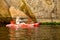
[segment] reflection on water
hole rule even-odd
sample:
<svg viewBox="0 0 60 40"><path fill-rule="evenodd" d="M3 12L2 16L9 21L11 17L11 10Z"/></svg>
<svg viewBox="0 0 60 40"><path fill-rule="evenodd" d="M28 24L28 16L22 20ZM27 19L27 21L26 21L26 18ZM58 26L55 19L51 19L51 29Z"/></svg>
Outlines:
<svg viewBox="0 0 60 40"><path fill-rule="evenodd" d="M14 30L4 27L0 27L0 40L60 40L60 25L39 25L41 26L35 29L22 29Z"/></svg>
<svg viewBox="0 0 60 40"><path fill-rule="evenodd" d="M8 37L9 31L8 33L8 28L4 27L0 27L0 40L9 40L9 35Z"/></svg>
<svg viewBox="0 0 60 40"><path fill-rule="evenodd" d="M13 30L11 29L9 30L10 34L9 33L10 37L10 40L33 40L31 39L35 40L36 38L35 39L37 28L27 29L20 29L20 28L17 30Z"/></svg>

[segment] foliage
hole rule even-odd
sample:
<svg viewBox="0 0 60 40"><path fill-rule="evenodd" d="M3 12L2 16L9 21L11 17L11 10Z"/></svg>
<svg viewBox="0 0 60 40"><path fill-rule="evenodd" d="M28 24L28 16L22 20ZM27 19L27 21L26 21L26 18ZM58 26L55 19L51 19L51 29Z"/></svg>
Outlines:
<svg viewBox="0 0 60 40"><path fill-rule="evenodd" d="M41 22L40 25L60 25L60 22Z"/></svg>

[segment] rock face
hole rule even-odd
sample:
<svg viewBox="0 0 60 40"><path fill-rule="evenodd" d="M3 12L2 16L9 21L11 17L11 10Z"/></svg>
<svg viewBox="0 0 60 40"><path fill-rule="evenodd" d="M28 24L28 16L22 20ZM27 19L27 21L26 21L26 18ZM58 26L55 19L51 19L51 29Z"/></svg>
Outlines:
<svg viewBox="0 0 60 40"><path fill-rule="evenodd" d="M28 16L25 14L25 13L18 9L15 9L12 5L9 9L10 13L12 17L13 18L18 16L23 18Z"/></svg>
<svg viewBox="0 0 60 40"><path fill-rule="evenodd" d="M57 18L60 19L59 15L60 16L60 4L59 3L60 3L60 0L25 0L26 1L26 3L31 9L33 13L36 16L36 18L42 18L45 19L45 18L48 18L48 19L54 19L54 18L56 19ZM12 11L12 9L10 9L12 5L16 10L20 10L22 5L23 5L22 0L0 0L0 17L11 17L11 14L12 16L17 16L18 15L21 14L21 15L23 14L23 15L25 15L24 17L26 17L26 15L24 13L20 13L20 11L15 11L15 12L13 11L13 12L11 12ZM25 10L26 8L24 10ZM13 9L14 10L14 9ZM13 13L14 12L14 13ZM16 14L17 14L17 15Z"/></svg>
<svg viewBox="0 0 60 40"><path fill-rule="evenodd" d="M0 18L1 16L4 17L10 17L9 13L9 9L7 8L9 8L5 1L4 0L0 0Z"/></svg>
<svg viewBox="0 0 60 40"><path fill-rule="evenodd" d="M53 19L54 22L59 22L60 16L59 18L60 12L60 6L59 2L60 4L60 0L29 0L31 1L27 0L27 2L30 6L32 9L32 10L35 14L37 18L40 18L40 22L42 20L44 21L45 19L49 21L50 19L50 23ZM47 22L46 20L45 22ZM42 18L42 19L41 19L41 18Z"/></svg>
<svg viewBox="0 0 60 40"><path fill-rule="evenodd" d="M7 21L7 22L11 20L11 16L9 10L9 6L7 4L4 0L0 0L0 23L3 22ZM8 17L10 18L7 18Z"/></svg>
<svg viewBox="0 0 60 40"><path fill-rule="evenodd" d="M17 9L17 10L22 10L24 12L24 14L26 14L27 16L30 17L33 21L36 22L36 18L35 18L35 15L32 13L32 11L30 10L29 6L24 2L25 0L22 1L22 0L19 1L19 0L14 0L12 1L12 0L5 0L5 1L8 4L9 7L13 6L15 9ZM15 13L16 14L18 13L18 15L20 16L19 14L22 14L22 13L19 13L19 11L17 11L17 13ZM11 10L8 11L11 13ZM23 8L21 9L21 8ZM22 3L23 3L23 4ZM14 13L13 14L14 14Z"/></svg>
<svg viewBox="0 0 60 40"><path fill-rule="evenodd" d="M57 16L60 20L59 14L60 16L60 0L57 0Z"/></svg>

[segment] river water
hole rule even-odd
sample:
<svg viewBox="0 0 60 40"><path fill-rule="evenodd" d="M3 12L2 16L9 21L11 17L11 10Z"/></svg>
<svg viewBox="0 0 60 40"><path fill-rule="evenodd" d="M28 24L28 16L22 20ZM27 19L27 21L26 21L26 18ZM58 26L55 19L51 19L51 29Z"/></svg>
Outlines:
<svg viewBox="0 0 60 40"><path fill-rule="evenodd" d="M21 29L21 28L17 30L6 28L8 27L0 27L0 40L60 40L60 25L41 25L37 28L27 29Z"/></svg>

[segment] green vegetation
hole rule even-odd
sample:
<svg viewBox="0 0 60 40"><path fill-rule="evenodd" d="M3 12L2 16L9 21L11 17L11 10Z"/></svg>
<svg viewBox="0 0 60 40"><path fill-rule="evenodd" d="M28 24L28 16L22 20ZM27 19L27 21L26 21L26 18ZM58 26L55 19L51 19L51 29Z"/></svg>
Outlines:
<svg viewBox="0 0 60 40"><path fill-rule="evenodd" d="M40 25L60 25L60 22L41 22ZM3 21L5 22L0 22L0 27L3 26L7 26L5 25L11 23L9 22Z"/></svg>
<svg viewBox="0 0 60 40"><path fill-rule="evenodd" d="M40 25L60 25L60 22L41 22ZM1 21L0 25L1 23L3 24L8 24L10 22L6 22L4 21L3 23Z"/></svg>
<svg viewBox="0 0 60 40"><path fill-rule="evenodd" d="M41 22L40 25L60 25L60 22Z"/></svg>

